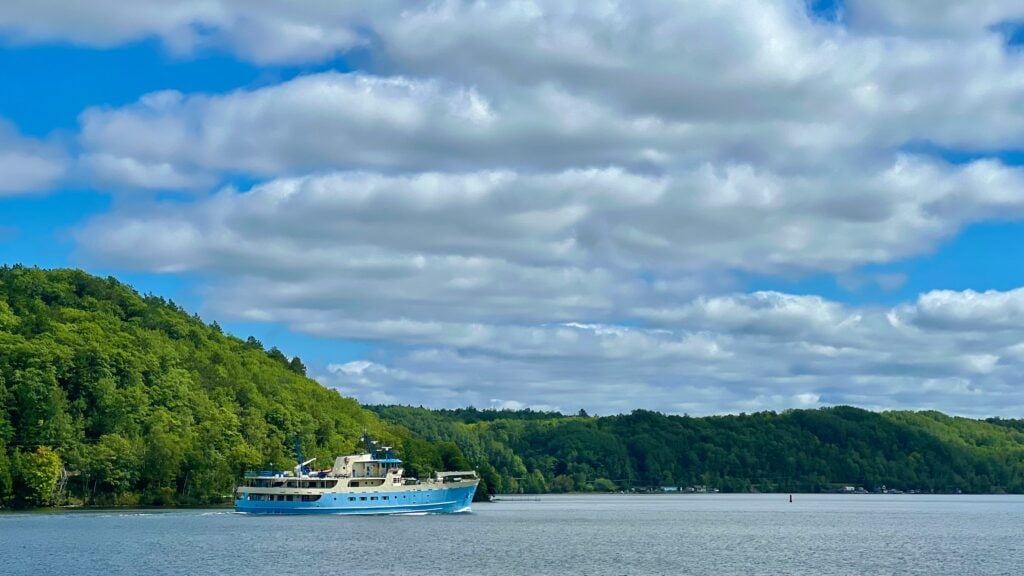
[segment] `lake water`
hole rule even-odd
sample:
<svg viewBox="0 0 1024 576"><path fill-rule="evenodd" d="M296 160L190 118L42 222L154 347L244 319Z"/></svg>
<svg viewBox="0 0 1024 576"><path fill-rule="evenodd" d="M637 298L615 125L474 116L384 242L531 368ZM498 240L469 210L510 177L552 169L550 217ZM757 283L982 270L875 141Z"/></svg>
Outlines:
<svg viewBox="0 0 1024 576"><path fill-rule="evenodd" d="M593 496L553 496L475 505L473 513L460 515L376 517L264 517L241 515L225 510L63 512L0 514L0 575L141 575L186 574L433 575L579 574L584 575L770 574L775 575L1024 575L1024 496L796 495L790 504L787 495L599 495Z"/></svg>

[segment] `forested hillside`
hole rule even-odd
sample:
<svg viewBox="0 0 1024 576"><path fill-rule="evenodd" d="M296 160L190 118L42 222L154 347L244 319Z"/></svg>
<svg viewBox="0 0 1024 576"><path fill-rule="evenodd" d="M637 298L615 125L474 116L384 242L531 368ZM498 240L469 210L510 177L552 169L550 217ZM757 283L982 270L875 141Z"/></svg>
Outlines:
<svg viewBox="0 0 1024 576"><path fill-rule="evenodd" d="M930 492L1024 492L1024 421L995 419L986 421L950 417L936 412L873 412L847 407L706 417L669 416L645 411L611 417L565 416L550 413L477 410L432 411L402 406L371 406L384 420L402 425L429 440L452 440L487 473L496 492L556 492L701 485L730 492L759 491L832 491L848 485L873 490L883 487Z"/></svg>
<svg viewBox="0 0 1024 576"><path fill-rule="evenodd" d="M435 470L477 468L484 479L479 493L557 492L702 485L726 491L829 491L845 485L943 492L1024 492L1024 421L957 419L934 412L873 412L847 407L697 418L644 412L605 417L525 411L438 410L397 406L364 407L306 378L303 363L253 339L239 340L158 296L142 296L120 282L70 270L45 270L0 266L0 506L49 505L58 503L186 505L223 502L244 468L293 464L292 434L299 434L304 454L328 466L335 455L355 450L362 429L397 447L411 475L428 475Z"/></svg>
<svg viewBox="0 0 1024 576"><path fill-rule="evenodd" d="M251 338L245 341L223 334L216 324L208 325L160 297L142 296L114 279L100 279L72 269L47 271L17 266L0 268L0 505L45 505L64 502L94 504L193 504L222 502L246 467L293 465L293 433L299 433L304 454L329 466L335 455L353 451L364 427L383 440L400 446L411 458L410 467L421 474L448 466L468 466L452 444L427 444L395 426L386 425L355 402L306 378L303 363Z"/></svg>

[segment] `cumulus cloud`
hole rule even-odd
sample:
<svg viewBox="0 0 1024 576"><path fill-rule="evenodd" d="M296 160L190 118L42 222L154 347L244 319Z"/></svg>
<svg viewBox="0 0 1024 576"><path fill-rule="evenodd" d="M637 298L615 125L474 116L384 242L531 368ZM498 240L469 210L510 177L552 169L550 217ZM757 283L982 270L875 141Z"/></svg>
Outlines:
<svg viewBox="0 0 1024 576"><path fill-rule="evenodd" d="M139 2L106 27L73 10L66 19L24 6L0 25L25 42L61 38L102 46L155 35L180 51L218 45L256 62L315 61L358 48L369 67L356 73L325 72L219 94L153 93L127 106L90 108L81 114L82 165L104 186L199 191L194 202L128 205L85 225L77 235L85 260L127 269L200 275L208 304L226 317L283 323L309 335L375 341L378 350L365 360L321 369L320 380L370 402L404 400L439 405L553 406L610 412L641 406L676 412L733 411L848 402L871 407L937 407L963 413L1000 413L1021 400L1012 380L1024 357L1016 293L933 292L894 307L852 306L818 296L742 291L741 275L835 274L850 290L869 284L898 289L906 276L865 274L860 268L926 253L974 222L1024 219L1024 170L983 156L991 151L1024 147L1024 64L997 29L1020 15L1017 3L986 1L971 11L953 3L849 1L838 24L812 17L802 0L695 2L307 2L286 11L268 2L198 1L178 4L163 20L149 17L160 3ZM981 158L958 165L918 151L946 148ZM257 184L203 193L236 175Z"/></svg>
<svg viewBox="0 0 1024 576"><path fill-rule="evenodd" d="M908 194L892 217L909 219L886 234L888 221L869 221L813 206L801 213L784 201L763 206L764 224L744 217L760 203L722 201L719 195L673 197L693 184L610 169L529 175L503 171L397 176L350 172L273 181L243 192L228 188L205 200L118 212L94 221L79 233L88 258L148 271L194 272L215 277L206 288L207 303L227 318L278 322L313 336L371 341L383 346L382 356L329 369L319 380L370 402L402 399L435 405L488 404L493 400L613 412L639 406L691 413L850 402L873 406L930 406L936 402L955 412L1000 413L1018 397L1012 385L1024 333L1014 325L1017 293L933 293L894 308L854 307L816 296L766 292L701 295L708 286L681 281L730 269L773 270L815 262L814 253L829 254L844 266L902 253L921 229L921 246L964 214L1004 213L1004 197L962 193L976 167L937 167L928 164L910 179L918 183L935 169L944 177L929 179L928 195ZM965 390L975 399L970 407L957 404ZM740 220L726 237L714 229ZM780 229L809 241L795 244ZM674 236L681 227L690 241Z"/></svg>
<svg viewBox="0 0 1024 576"><path fill-rule="evenodd" d="M683 413L733 412L846 403L875 408L937 408L961 414L1011 416L1024 395L1014 380L1021 367L1019 349L1023 331L983 338L948 330L904 329L886 322L887 310L871 308L847 309L841 304L830 305L846 312L815 334L803 328L821 319L791 316L792 329L761 333L734 329L727 321L732 314L722 308L723 323L712 331L685 325L655 330L624 326L562 325L548 331L571 330L576 338L548 336L536 339L534 348L516 339L519 328L497 328L472 343L437 340L436 345L388 353L384 369L332 372L320 381L357 397L384 392L436 406L491 405L495 398L524 405L540 403L573 411L581 407L604 414L625 411L638 407ZM777 306L765 306L755 314L772 316ZM751 295L737 294L730 297L741 306ZM784 302L788 295L770 294L770 302ZM695 338L702 344L673 345Z"/></svg>
<svg viewBox="0 0 1024 576"><path fill-rule="evenodd" d="M55 143L42 141L20 135L12 125L0 118L0 196L37 192L43 191L51 187L65 175L68 162L62 148Z"/></svg>
<svg viewBox="0 0 1024 576"><path fill-rule="evenodd" d="M703 329L757 334L816 333L819 341L824 331L846 329L860 321L860 316L847 310L843 306L816 296L802 296L763 291L741 296L700 297L684 306L674 309L640 309L636 311L638 316L659 325L688 325Z"/></svg>
<svg viewBox="0 0 1024 576"><path fill-rule="evenodd" d="M191 174L210 174L227 171L267 175L334 167L419 168L467 165L474 148L494 135L487 129L493 120L487 104L474 90L445 85L441 82L327 72L252 91L240 91L218 96L189 96L172 91L150 94L127 108L92 108L82 113L82 144L93 153L146 165L167 163Z"/></svg>
<svg viewBox="0 0 1024 576"><path fill-rule="evenodd" d="M92 225L82 237L90 254L108 261L135 262L138 267L181 270L259 268L271 277L318 274L331 269L371 280L382 277L426 280L435 272L442 276L420 283L467 295L499 287L494 282L514 281L541 286L545 280L578 287L573 296L583 298L588 287L607 293L615 271L655 270L666 280L725 269L767 273L822 270L840 272L861 264L890 261L924 251L970 222L993 217L1008 218L1024 214L1024 195L1012 193L1024 184L1022 171L983 160L960 168L918 158L899 157L891 167L846 183L759 171L751 166L704 166L670 175L648 176L617 169L578 169L531 175L508 171L388 176L360 171L275 180L243 193L229 188L194 204L158 206L135 214L116 214ZM856 203L871 202L867 210L857 208ZM387 285L373 291L387 294Z"/></svg>
<svg viewBox="0 0 1024 576"><path fill-rule="evenodd" d="M322 73L258 89L215 95L152 94L125 108L94 108L83 114L83 146L98 157L175 167L178 173L240 172L263 176L352 166L385 170L462 169L480 166L555 169L571 166L616 164L664 171L709 160L743 162L780 170L844 175L852 169L876 169L904 146L925 143L980 151L1024 146L1023 65L993 32L955 42L944 39L864 36L817 25L798 9L759 3L695 3L688 11L651 1L640 7L620 4L608 15L606 5L589 2L577 7L522 10L522 4L494 10L453 2L427 5L380 24L378 51L389 64L378 67L401 75ZM514 46L514 53L494 53L496 46ZM627 36L606 46L593 43ZM581 47L564 40L578 37Z"/></svg>
<svg viewBox="0 0 1024 576"><path fill-rule="evenodd" d="M896 315L903 321L926 328L959 331L1006 331L1017 332L1024 324L1024 287L1005 292L991 290L979 293L973 290L961 291L939 290L931 291L921 295L916 302L902 306L895 311Z"/></svg>
<svg viewBox="0 0 1024 576"><path fill-rule="evenodd" d="M23 43L66 42L95 47L109 47L149 38L158 38L176 53L187 54L205 47L226 48L254 62L305 62L326 59L364 43L356 29L362 19L354 2L312 1L293 6L235 0L99 0L87 4L64 0L42 0L37 2L8 3L0 13L0 27L13 41ZM397 3L380 0L378 9L394 9Z"/></svg>

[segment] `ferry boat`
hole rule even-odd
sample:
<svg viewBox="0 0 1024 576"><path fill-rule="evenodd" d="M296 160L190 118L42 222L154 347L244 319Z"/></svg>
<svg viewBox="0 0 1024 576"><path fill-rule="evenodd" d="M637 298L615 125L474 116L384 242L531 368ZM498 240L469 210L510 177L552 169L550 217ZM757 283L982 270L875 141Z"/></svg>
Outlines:
<svg viewBox="0 0 1024 576"><path fill-rule="evenodd" d="M296 439L297 464L292 471L269 471L247 472L235 492L235 508L236 512L265 514L349 514L358 515L468 512L480 478L475 471L438 472L433 479L405 478L401 460L396 457L391 447L376 448L376 443L364 434L366 452L337 457L329 470L312 471L308 467L315 459L304 462Z"/></svg>

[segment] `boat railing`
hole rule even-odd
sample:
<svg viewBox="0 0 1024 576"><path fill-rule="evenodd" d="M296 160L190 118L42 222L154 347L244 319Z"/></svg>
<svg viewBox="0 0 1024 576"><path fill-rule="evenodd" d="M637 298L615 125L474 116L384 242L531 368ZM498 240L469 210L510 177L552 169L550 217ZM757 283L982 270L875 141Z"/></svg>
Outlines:
<svg viewBox="0 0 1024 576"><path fill-rule="evenodd" d="M452 482L459 482L465 479L473 480L478 479L477 471L448 471L444 472L436 472L436 480L443 483Z"/></svg>
<svg viewBox="0 0 1024 576"><path fill-rule="evenodd" d="M273 477L284 476L285 471L273 470L245 470L243 476L246 477Z"/></svg>

